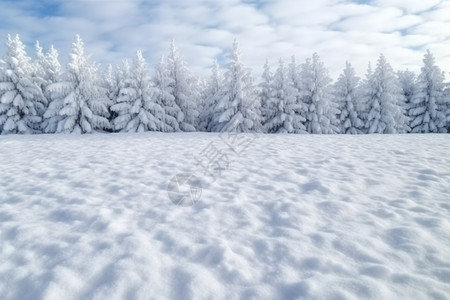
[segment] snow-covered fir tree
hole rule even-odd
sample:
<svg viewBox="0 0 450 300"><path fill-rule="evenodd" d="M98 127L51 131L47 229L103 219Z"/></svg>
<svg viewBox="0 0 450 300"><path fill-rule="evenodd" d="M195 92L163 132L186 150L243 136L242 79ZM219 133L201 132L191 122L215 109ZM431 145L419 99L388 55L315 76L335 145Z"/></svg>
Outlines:
<svg viewBox="0 0 450 300"><path fill-rule="evenodd" d="M223 82L223 77L217 60L215 60L213 66L211 76L209 80L208 85L204 92L204 104L201 111L199 118L199 130L204 131L210 131L210 127L214 108L223 96L222 90Z"/></svg>
<svg viewBox="0 0 450 300"><path fill-rule="evenodd" d="M118 113L111 109L114 105L118 103L118 98L120 97L120 93L121 89L125 87L129 80L130 76L130 68L128 60L124 60L121 65L111 66L113 65L109 64L103 75L102 85L106 90L106 94L109 100L109 121L112 123L113 120L118 117ZM111 130L114 131L114 126L111 126Z"/></svg>
<svg viewBox="0 0 450 300"><path fill-rule="evenodd" d="M58 57L59 55L57 50L51 45L49 51L44 55L43 50L39 43L40 42L36 42L35 48L36 52L34 63L35 81L40 86L43 93L46 98L47 104L50 102L49 97L46 91L48 86L59 81L61 74L61 66ZM45 113L48 108L46 104L45 110L42 111L41 116ZM42 124L43 129L47 124Z"/></svg>
<svg viewBox="0 0 450 300"><path fill-rule="evenodd" d="M84 53L84 45L80 37L76 34L75 41L72 45L68 63L66 69L66 73L62 75L62 80L52 84L47 87L47 92L51 101L49 107L44 115L46 125L44 131L48 133L91 133L97 130L103 130L109 128L108 113L106 92L104 88L100 87L97 69L96 65L90 62L89 58Z"/></svg>
<svg viewBox="0 0 450 300"><path fill-rule="evenodd" d="M435 63L435 59L431 52L428 50L424 57L423 62L424 64L418 77L409 108L408 114L411 120L410 122L411 132L415 133L442 132L447 132L445 115L446 111L444 93L444 74Z"/></svg>
<svg viewBox="0 0 450 300"><path fill-rule="evenodd" d="M235 39L230 56L230 61L227 67L223 92L223 96L214 108L211 124L211 131L218 132L262 132L262 127L260 121L260 104L250 71L241 61L241 52L240 52L238 43Z"/></svg>
<svg viewBox="0 0 450 300"><path fill-rule="evenodd" d="M164 131L164 125L163 121L164 111L161 103L156 102L157 98L153 97L154 93L154 89L147 68L146 62L139 50L133 60L133 64L127 84L127 85L120 90L120 95L116 104L110 108L119 115L112 121L115 131L126 132L162 131Z"/></svg>
<svg viewBox="0 0 450 300"><path fill-rule="evenodd" d="M362 100L365 105L366 118L365 119L365 128L367 133L405 133L408 129L408 119L405 115L405 99L399 82L391 66L386 60L385 56L381 54L378 60L376 69L373 73L368 75L369 77L367 81L363 86L362 95Z"/></svg>
<svg viewBox="0 0 450 300"><path fill-rule="evenodd" d="M162 131L165 132L176 132L180 131L179 124L183 122L184 116L180 108L175 101L172 89L173 84L173 80L170 75L163 56L159 62L156 66L153 80L154 86L154 98L156 103L160 103L162 106L164 114L162 120L164 124Z"/></svg>
<svg viewBox="0 0 450 300"><path fill-rule="evenodd" d="M367 104L369 100L368 96L373 95L373 91L374 87L371 84L371 80L373 73L372 64L369 62L364 78L360 80L356 90L356 95L358 100L356 108L360 116L363 123L363 126L361 130L363 134L366 134L368 131L365 126L367 122L368 118L368 111Z"/></svg>
<svg viewBox="0 0 450 300"><path fill-rule="evenodd" d="M272 133L306 133L306 129L303 123L305 120L301 114L303 106L297 103L296 90L290 84L287 70L282 59L279 60L279 65L274 76L273 81L271 85L272 95L268 100L269 106L272 110L272 113L264 125L265 132Z"/></svg>
<svg viewBox="0 0 450 300"><path fill-rule="evenodd" d="M339 133L339 123L337 117L338 112L337 105L333 102L330 83L332 81L328 74L328 72L321 61L317 53L313 53L312 59L308 58L305 63L301 65L300 78L300 90L303 101L307 107L305 127L309 133L318 134L324 134Z"/></svg>
<svg viewBox="0 0 450 300"><path fill-rule="evenodd" d="M46 104L46 100L33 75L35 73L31 58L26 54L25 47L17 34L14 38L8 35L6 45L6 53L0 67L0 130L1 134L11 134L18 133L22 134L29 133L36 133L40 131L40 125L41 119L39 112L44 110Z"/></svg>
<svg viewBox="0 0 450 300"><path fill-rule="evenodd" d="M46 54L43 67L44 67L45 72L44 79L45 79L47 84L49 84L54 83L59 81L61 74L61 65L59 61L59 54L57 50L55 49L53 45L51 45L49 50Z"/></svg>
<svg viewBox="0 0 450 300"><path fill-rule="evenodd" d="M446 124L447 130L447 132L450 133L450 83L447 83L446 87L444 91L444 107L446 107L445 113L446 117L446 121L447 125Z"/></svg>
<svg viewBox="0 0 450 300"><path fill-rule="evenodd" d="M188 68L186 63L175 46L175 42L172 41L167 59L165 65L167 69L167 74L170 79L169 86L172 94L178 107L181 109L182 115L178 117L179 123L179 128L183 131L196 131L195 124L197 123L197 119L199 115L199 109L200 92L198 86L198 81Z"/></svg>
<svg viewBox="0 0 450 300"><path fill-rule="evenodd" d="M355 71L350 62L346 62L346 67L334 85L334 93L335 101L338 105L339 114L337 115L340 122L340 132L344 134L361 134L364 124L361 118L358 110L359 104L359 100L357 96L357 89L359 78L355 75Z"/></svg>
<svg viewBox="0 0 450 300"><path fill-rule="evenodd" d="M304 99L302 96L301 90L302 88L302 84L300 76L300 66L297 64L295 56L291 56L291 60L288 66L288 78L289 84L293 90L295 94L296 98L296 104L300 106L301 106L300 114L305 121L303 121L303 126L305 126L306 119L307 117L308 107L304 101Z"/></svg>
<svg viewBox="0 0 450 300"><path fill-rule="evenodd" d="M44 52L43 54L43 49L40 45L38 40L35 45L35 57L33 61L32 62L32 76L34 77L35 81L41 89L41 91L45 91L46 86L46 82L45 78L46 74L46 58Z"/></svg>
<svg viewBox="0 0 450 300"><path fill-rule="evenodd" d="M260 91L260 96L259 94L261 105L261 124L265 124L267 120L273 118L275 109L272 105L272 101L270 101L273 95L273 89L272 91L274 76L271 70L270 64L268 58L265 63L264 68L262 75L262 81L259 85Z"/></svg>
<svg viewBox="0 0 450 300"><path fill-rule="evenodd" d="M407 70L397 72L397 76L404 95L405 99L406 108L408 109L410 105L411 101L411 96L412 98L415 89L415 85L416 77L415 73L407 69Z"/></svg>

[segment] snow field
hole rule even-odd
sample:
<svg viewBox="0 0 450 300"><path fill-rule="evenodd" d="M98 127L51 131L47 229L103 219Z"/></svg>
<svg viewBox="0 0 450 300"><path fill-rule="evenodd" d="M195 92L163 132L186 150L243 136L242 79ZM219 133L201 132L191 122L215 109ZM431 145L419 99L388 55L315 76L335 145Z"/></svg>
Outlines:
<svg viewBox="0 0 450 300"><path fill-rule="evenodd" d="M222 146L218 134L195 133L171 134L148 133L131 135L121 134L78 136L9 136L0 138L0 173L2 177L0 188L0 299L323 299L448 299L450 295L450 137L446 135L370 135L364 136L260 135L240 157L229 154L233 162L214 181L196 172L203 182L202 198L192 207L178 207L167 198L167 184L175 174L196 170L195 157L211 143Z"/></svg>

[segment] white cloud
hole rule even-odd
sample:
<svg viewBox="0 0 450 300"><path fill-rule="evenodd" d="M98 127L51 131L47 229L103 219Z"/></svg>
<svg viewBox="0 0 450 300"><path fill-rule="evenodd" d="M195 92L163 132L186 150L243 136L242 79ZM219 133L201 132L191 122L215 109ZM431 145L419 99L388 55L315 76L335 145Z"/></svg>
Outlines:
<svg viewBox="0 0 450 300"><path fill-rule="evenodd" d="M118 62L123 58L131 58L138 49L143 51L150 65L156 64L160 56L166 53L171 39L175 39L187 61L195 71L208 76L211 63L215 57L223 57L235 37L240 41L245 62L259 74L266 58L270 58L275 64L279 57L287 59L294 54L300 63L314 52L318 52L329 68L332 75L336 76L344 66L345 60L351 60L362 77L369 61L374 62L382 51L396 69L409 68L419 72L424 50L429 48L434 52L440 65L448 71L450 59L449 43L450 33L450 1L426 0L376 0L364 5L348 0L267 0L261 1L219 0L164 1L124 0L79 0L47 0L57 4L58 12L46 15L33 0L0 2L0 37L6 38L7 33L19 33L24 41L31 46L38 38L45 47L54 44L61 52L61 58L64 62L74 35L78 32L85 41L87 52L93 53L93 58L101 63Z"/></svg>

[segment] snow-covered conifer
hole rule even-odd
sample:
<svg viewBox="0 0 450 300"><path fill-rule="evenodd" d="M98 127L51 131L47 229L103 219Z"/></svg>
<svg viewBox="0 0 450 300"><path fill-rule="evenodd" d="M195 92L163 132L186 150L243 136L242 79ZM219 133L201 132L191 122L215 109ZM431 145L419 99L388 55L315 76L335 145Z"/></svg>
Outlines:
<svg viewBox="0 0 450 300"><path fill-rule="evenodd" d="M264 66L264 70L262 76L263 81L259 84L260 91L261 113L261 124L265 124L267 120L273 118L274 114L275 108L271 106L273 101L270 101L273 95L272 89L274 76L271 70L269 60L267 59Z"/></svg>
<svg viewBox="0 0 450 300"><path fill-rule="evenodd" d="M183 131L196 131L195 124L197 123L197 119L199 115L200 93L197 85L198 81L188 68L186 63L179 53L174 41L172 41L165 66L167 66L168 76L171 79L169 83L170 89L177 105L181 110L182 114L179 119L179 128Z"/></svg>
<svg viewBox="0 0 450 300"><path fill-rule="evenodd" d="M214 62L210 79L204 93L204 104L201 112L199 118L199 130L204 131L209 131L214 108L220 100L223 94L222 92L223 84L223 78L217 59Z"/></svg>
<svg viewBox="0 0 450 300"><path fill-rule="evenodd" d="M27 56L24 45L17 34L14 38L8 35L6 45L7 51L1 64L3 70L0 75L0 130L1 134L28 133L35 133L40 131L40 124L41 118L38 113L44 110L46 103L45 99L40 88L33 77L34 70L31 58Z"/></svg>
<svg viewBox="0 0 450 300"><path fill-rule="evenodd" d="M164 114L162 120L164 124L162 131L165 132L176 132L180 131L179 125L183 120L184 116L180 108L175 101L175 98L172 91L173 79L168 76L170 75L163 56L160 61L156 66L154 75L153 82L155 86L154 91L154 98L156 103L160 103L162 106Z"/></svg>
<svg viewBox="0 0 450 300"><path fill-rule="evenodd" d="M162 119L163 119L164 113L161 103L157 103L153 96L154 90L147 68L146 62L139 50L134 58L128 85L120 90L120 95L116 104L110 108L119 115L112 122L115 130L124 132L163 131L164 127Z"/></svg>
<svg viewBox="0 0 450 300"><path fill-rule="evenodd" d="M290 84L288 77L288 71L285 67L282 59L279 60L279 65L275 74L271 85L272 95L268 100L268 107L271 107L273 111L269 118L264 125L265 132L272 133L307 133L303 123L305 120L300 113L304 107L301 104L297 103L296 90Z"/></svg>
<svg viewBox="0 0 450 300"><path fill-rule="evenodd" d="M414 92L411 98L411 103L409 109L408 114L411 119L410 122L411 132L415 133L442 132L447 132L444 99L444 74L435 63L435 59L431 52L428 50L424 57L423 62L424 64L418 77Z"/></svg>
<svg viewBox="0 0 450 300"><path fill-rule="evenodd" d="M76 35L74 44L72 44L69 63L67 65L66 72L62 77L61 81L52 84L48 86L46 91L48 94L51 102L44 116L45 120L45 126L44 131L48 133L91 133L97 130L103 130L109 128L107 103L109 102L104 89L100 87L96 65L90 62L88 57L84 53L84 45L80 37Z"/></svg>
<svg viewBox="0 0 450 300"><path fill-rule="evenodd" d="M300 75L300 66L296 63L296 59L293 55L290 62L288 66L288 78L289 84L293 89L293 91L296 96L296 103L301 106L301 109L300 114L305 121L303 121L303 125L305 126L306 119L306 115L308 111L308 106L303 101L302 92L301 94L302 85Z"/></svg>
<svg viewBox="0 0 450 300"><path fill-rule="evenodd" d="M355 71L350 62L346 62L346 67L334 85L334 91L335 101L338 105L339 114L337 115L340 122L340 132L344 134L361 134L364 124L359 114L357 107L359 106L358 102L359 100L356 92L359 79L355 74Z"/></svg>
<svg viewBox="0 0 450 300"><path fill-rule="evenodd" d="M241 54L236 39L233 44L233 48L231 52L230 59L225 76L225 80L223 92L223 96L215 106L211 124L211 131L220 132L262 132L262 127L260 121L260 105L250 71L241 61Z"/></svg>
<svg viewBox="0 0 450 300"><path fill-rule="evenodd" d="M124 60L121 66L117 65L115 67L110 64L105 71L103 75L102 85L106 90L106 94L109 100L109 121L112 123L113 120L118 117L118 113L111 109L117 102L118 98L120 97L120 93L121 89L125 87L126 84L129 80L129 74L130 68L127 60ZM111 126L111 130L114 131L114 126Z"/></svg>
<svg viewBox="0 0 450 300"><path fill-rule="evenodd" d="M450 83L447 83L446 87L444 91L444 107L446 107L445 114L446 118L446 122L447 132L449 132L450 134Z"/></svg>
<svg viewBox="0 0 450 300"><path fill-rule="evenodd" d="M412 98L415 89L415 85L416 77L414 72L408 70L408 69L404 71L398 71L397 74L398 79L401 87L403 91L403 95L405 96L406 109L407 107L407 110L410 105L411 101L411 96Z"/></svg>
<svg viewBox="0 0 450 300"><path fill-rule="evenodd" d="M339 123L336 117L338 113L337 105L333 101L330 86L331 80L326 69L320 59L317 53L313 53L312 59L308 58L305 63L301 65L300 80L301 85L300 89L303 101L307 107L306 120L305 127L309 133L318 134L324 134L339 133Z"/></svg>
<svg viewBox="0 0 450 300"><path fill-rule="evenodd" d="M404 103L405 99L399 82L392 68L382 53L378 60L376 69L370 76L363 88L362 94L366 115L365 122L366 133L405 133L408 129L408 119L405 115Z"/></svg>

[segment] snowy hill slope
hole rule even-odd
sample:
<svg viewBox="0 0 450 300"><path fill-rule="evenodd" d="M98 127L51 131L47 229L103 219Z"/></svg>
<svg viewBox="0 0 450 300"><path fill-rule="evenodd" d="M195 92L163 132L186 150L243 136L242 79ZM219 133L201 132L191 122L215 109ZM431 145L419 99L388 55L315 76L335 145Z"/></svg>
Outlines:
<svg viewBox="0 0 450 300"><path fill-rule="evenodd" d="M450 135L379 135L357 136L268 135L256 137L244 134L241 144L215 134L121 134L76 136L0 136L0 299L337 299L450 299ZM172 190L169 198L167 189L176 174L193 172L202 185ZM193 206L179 206L172 202L178 195L193 195ZM235 152L225 150L227 140Z"/></svg>

